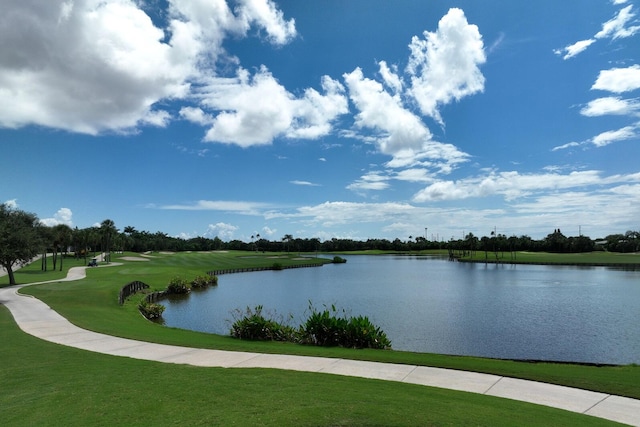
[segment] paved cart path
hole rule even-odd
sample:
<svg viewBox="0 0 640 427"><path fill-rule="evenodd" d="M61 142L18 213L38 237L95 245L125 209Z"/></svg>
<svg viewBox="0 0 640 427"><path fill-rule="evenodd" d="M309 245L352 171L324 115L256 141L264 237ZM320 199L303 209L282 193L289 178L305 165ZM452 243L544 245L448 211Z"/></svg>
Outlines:
<svg viewBox="0 0 640 427"><path fill-rule="evenodd" d="M341 375L395 381L458 390L523 401L572 411L640 427L640 400L567 387L494 375L429 367L316 357L226 351L183 347L144 342L101 334L77 327L41 301L33 297L19 293L19 289L33 284L0 288L0 303L9 309L21 330L40 339L67 346L110 355L162 362L207 367L240 368L270 368ZM65 279L49 281L56 282L84 279L86 267L72 267Z"/></svg>

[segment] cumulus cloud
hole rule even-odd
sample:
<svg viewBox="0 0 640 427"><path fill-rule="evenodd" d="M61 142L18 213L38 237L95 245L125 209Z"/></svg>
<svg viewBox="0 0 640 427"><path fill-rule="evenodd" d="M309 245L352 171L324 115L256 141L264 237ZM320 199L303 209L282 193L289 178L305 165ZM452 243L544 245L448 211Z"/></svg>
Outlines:
<svg viewBox="0 0 640 427"><path fill-rule="evenodd" d="M60 208L54 215L53 217L49 218L45 218L40 220L42 224L51 227L58 225L65 224L63 225L73 226L72 215L73 217L72 211L68 208Z"/></svg>
<svg viewBox="0 0 640 427"><path fill-rule="evenodd" d="M372 129L379 132L378 144L381 152L385 154L392 155L404 149L419 151L424 143L433 137L429 130L417 116L403 106L400 96L392 95L385 90L383 85L377 81L364 77L361 69L357 68L352 72L343 75L349 91L349 97L359 111L355 117L356 127Z"/></svg>
<svg viewBox="0 0 640 427"><path fill-rule="evenodd" d="M607 70L601 70L591 90L603 90L615 93L621 93L635 90L640 88L640 65L634 65L624 68L614 68Z"/></svg>
<svg viewBox="0 0 640 427"><path fill-rule="evenodd" d="M19 206L17 202L17 199L11 199L4 202L5 207L6 206L10 209L17 209Z"/></svg>
<svg viewBox="0 0 640 427"><path fill-rule="evenodd" d="M204 86L199 89L202 106L213 111L211 115L195 110L185 110L183 117L200 124L210 120L211 126L204 137L205 141L214 142L231 143L246 147L248 146L270 144L275 137L301 138L314 139L327 134L331 129L331 122L348 111L347 99L343 93L344 89L340 83L327 76L322 77L323 95L311 88L307 89L302 97L297 98L278 82L264 65L252 76L245 69L239 69L236 78L213 78Z"/></svg>
<svg viewBox="0 0 640 427"><path fill-rule="evenodd" d="M297 35L294 20L286 20L271 0L240 0L232 12L225 1L185 0L171 0L168 5L166 27L160 29L134 0L51 0L44 3L8 0L3 3L3 12L0 17L0 36L4 47L0 52L0 97L5 101L0 104L0 126L14 129L33 124L93 135L108 131L128 131L142 125L166 126L171 117L160 101L189 98L193 84L215 74L215 62L225 53L222 45L227 35L246 36L250 28L257 28L267 41L277 45L287 43Z"/></svg>
<svg viewBox="0 0 640 427"><path fill-rule="evenodd" d="M442 123L442 119L438 110L438 106L447 104L454 100L458 101L464 97L484 90L484 78L478 66L486 62L483 42L477 26L469 24L462 9L452 8L439 22L437 32L424 31L424 39L414 36L409 46L411 53L407 69L411 79L410 95L414 98L423 114L432 117Z"/></svg>
<svg viewBox="0 0 640 427"><path fill-rule="evenodd" d="M414 168L434 170L440 173L449 173L460 163L467 162L469 156L452 145L435 141L432 133L418 113L430 117L443 124L439 107L484 90L484 77L478 67L486 61L482 39L477 26L469 24L462 10L453 8L441 19L435 32L424 31L423 38L414 36L409 45L411 53L404 74L400 74L396 66L390 66L384 61L378 62L380 81L365 76L359 67L343 75L350 99L356 110L355 129L373 131L361 139L375 144L380 152L393 158L384 165L392 169ZM364 176L347 187L353 191L386 189L393 177L372 173ZM419 112L411 111L417 105Z"/></svg>
<svg viewBox="0 0 640 427"><path fill-rule="evenodd" d="M202 236L210 238L218 237L222 240L227 241L233 239L234 233L239 229L236 226L221 222L214 224L209 224L207 230Z"/></svg>

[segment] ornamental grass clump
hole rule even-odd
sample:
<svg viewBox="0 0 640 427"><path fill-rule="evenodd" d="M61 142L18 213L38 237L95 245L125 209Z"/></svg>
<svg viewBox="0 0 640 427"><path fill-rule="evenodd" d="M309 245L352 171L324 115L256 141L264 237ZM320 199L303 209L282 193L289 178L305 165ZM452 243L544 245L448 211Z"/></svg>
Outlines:
<svg viewBox="0 0 640 427"><path fill-rule="evenodd" d="M336 315L337 311L333 304L330 310L317 311L310 303L311 314L299 330L299 339L301 343L323 346L336 346L354 348L391 349L391 342L383 331L372 323L366 316L349 317Z"/></svg>
<svg viewBox="0 0 640 427"><path fill-rule="evenodd" d="M230 333L232 337L249 340L274 341L295 341L295 331L292 327L288 326L266 317L262 314L263 307L259 305L252 309L247 307L246 311L242 317L238 319L233 323Z"/></svg>

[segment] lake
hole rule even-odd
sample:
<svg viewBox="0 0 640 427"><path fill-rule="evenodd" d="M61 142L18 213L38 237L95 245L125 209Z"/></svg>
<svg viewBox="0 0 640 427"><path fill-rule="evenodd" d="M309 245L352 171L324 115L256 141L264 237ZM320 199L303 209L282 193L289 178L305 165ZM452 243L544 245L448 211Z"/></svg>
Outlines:
<svg viewBox="0 0 640 427"><path fill-rule="evenodd" d="M640 363L640 272L612 268L460 263L432 257L390 256L347 256L347 264L330 264L320 267L221 275L217 287L162 301L166 308L163 317L167 326L227 335L234 317L233 310L263 305L263 312L297 327L309 315L309 300L318 311L333 305L350 316L365 315L386 332L395 350L516 359L562 361L614 364Z"/></svg>

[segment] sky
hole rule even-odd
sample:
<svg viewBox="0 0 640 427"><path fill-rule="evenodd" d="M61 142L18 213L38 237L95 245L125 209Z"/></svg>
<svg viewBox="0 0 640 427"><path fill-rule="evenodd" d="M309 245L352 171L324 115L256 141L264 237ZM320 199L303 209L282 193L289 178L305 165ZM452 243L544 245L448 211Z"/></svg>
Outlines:
<svg viewBox="0 0 640 427"><path fill-rule="evenodd" d="M121 231L125 226L174 236L250 240L255 236L280 241L287 233L297 238L402 239L425 237L431 241L499 233L541 239L558 228L567 236L585 235L595 238L640 228L640 0L436 1L408 0L285 0L0 0L0 202L36 214L46 225L64 224L84 229L111 218Z"/></svg>

